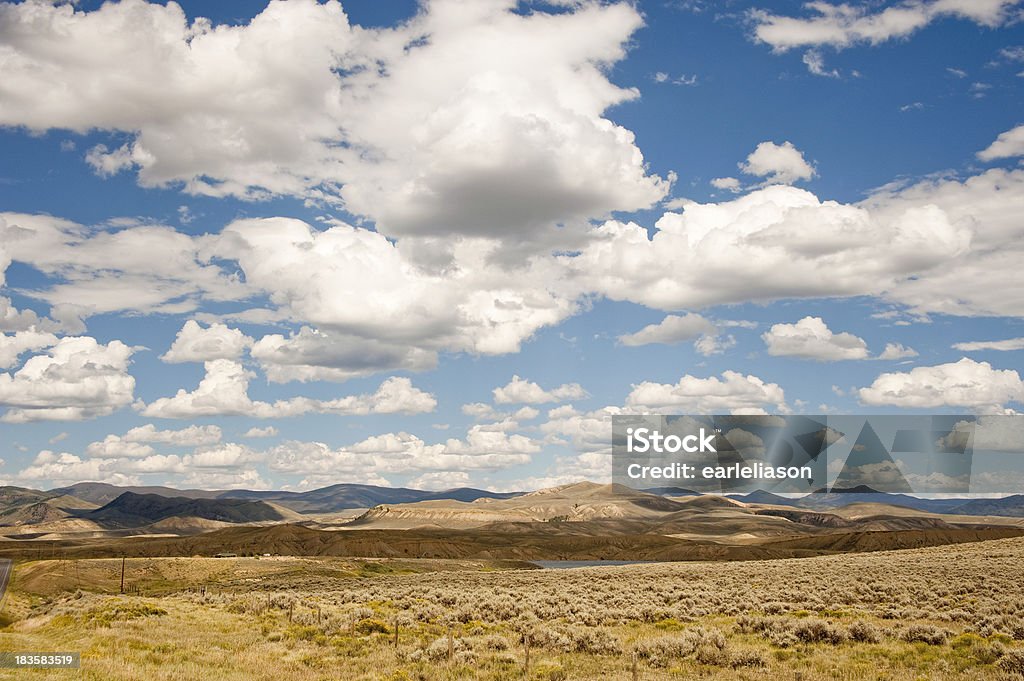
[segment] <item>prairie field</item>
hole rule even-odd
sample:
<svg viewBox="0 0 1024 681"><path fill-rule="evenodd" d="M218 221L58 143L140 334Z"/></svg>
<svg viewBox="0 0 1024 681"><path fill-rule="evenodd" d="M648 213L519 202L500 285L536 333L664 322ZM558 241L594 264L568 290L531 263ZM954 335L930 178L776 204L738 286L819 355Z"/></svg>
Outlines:
<svg viewBox="0 0 1024 681"><path fill-rule="evenodd" d="M510 562L311 558L136 558L126 561L127 594L119 594L121 559L46 560L18 563L4 605L0 649L10 651L81 651L82 670L7 671L2 678L163 679L217 678L222 679L680 679L1017 679L1024 678L1024 594L1021 590L1024 539L1015 538L921 549L767 561L670 563L541 570Z"/></svg>

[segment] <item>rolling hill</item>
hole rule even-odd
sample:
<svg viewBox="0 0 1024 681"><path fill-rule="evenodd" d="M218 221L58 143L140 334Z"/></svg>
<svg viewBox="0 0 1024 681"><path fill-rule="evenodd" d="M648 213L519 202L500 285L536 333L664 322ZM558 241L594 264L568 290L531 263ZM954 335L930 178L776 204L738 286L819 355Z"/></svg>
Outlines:
<svg viewBox="0 0 1024 681"><path fill-rule="evenodd" d="M81 514L79 517L92 521L106 528L138 528L169 519L195 518L230 523L259 523L285 520L287 516L266 502L240 499L199 499L183 497L166 497L155 494L139 494L132 492L125 492L104 506Z"/></svg>

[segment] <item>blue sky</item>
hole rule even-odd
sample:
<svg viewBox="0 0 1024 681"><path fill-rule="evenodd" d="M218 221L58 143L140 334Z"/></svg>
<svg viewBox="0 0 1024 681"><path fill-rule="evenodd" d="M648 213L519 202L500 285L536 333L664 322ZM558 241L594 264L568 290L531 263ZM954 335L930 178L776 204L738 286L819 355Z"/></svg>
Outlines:
<svg viewBox="0 0 1024 681"><path fill-rule="evenodd" d="M1023 202L1024 7L1011 0L926 0L897 3L648 2L618 3L410 2L137 3L0 3L0 214L1 283L0 481L44 488L84 480L205 487L313 487L339 482L518 489L609 477L610 416L615 413L1013 413L1024 405L1021 255Z"/></svg>

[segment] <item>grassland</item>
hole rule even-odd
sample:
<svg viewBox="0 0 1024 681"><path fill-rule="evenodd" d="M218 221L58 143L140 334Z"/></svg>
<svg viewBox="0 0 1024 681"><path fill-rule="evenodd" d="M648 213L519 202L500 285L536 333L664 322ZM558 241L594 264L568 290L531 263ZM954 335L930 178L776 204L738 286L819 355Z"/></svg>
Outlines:
<svg viewBox="0 0 1024 681"><path fill-rule="evenodd" d="M1016 538L913 550L738 563L684 563L563 570L508 569L515 564L484 561L360 560L329 558L135 558L126 563L130 595L119 595L120 560L33 561L19 564L3 611L2 650L82 651L82 669L73 678L94 679L525 679L890 679L1024 679L1024 595L1021 591L1024 539ZM70 678L67 671L18 672L18 678Z"/></svg>

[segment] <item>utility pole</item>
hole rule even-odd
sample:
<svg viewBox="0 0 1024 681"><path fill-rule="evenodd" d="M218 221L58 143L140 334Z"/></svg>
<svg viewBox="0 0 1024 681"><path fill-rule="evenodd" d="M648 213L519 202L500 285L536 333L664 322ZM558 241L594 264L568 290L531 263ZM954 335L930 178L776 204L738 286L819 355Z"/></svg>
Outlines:
<svg viewBox="0 0 1024 681"><path fill-rule="evenodd" d="M120 594L124 594L125 589L124 585L125 573L125 564L126 558L122 557L121 575L120 586Z"/></svg>

